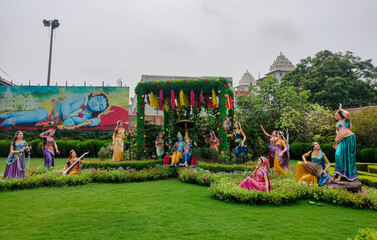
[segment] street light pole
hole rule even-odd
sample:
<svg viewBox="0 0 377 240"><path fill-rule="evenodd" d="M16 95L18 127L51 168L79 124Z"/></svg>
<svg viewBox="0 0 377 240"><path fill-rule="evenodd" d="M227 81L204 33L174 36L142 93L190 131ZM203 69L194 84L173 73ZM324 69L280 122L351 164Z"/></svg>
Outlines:
<svg viewBox="0 0 377 240"><path fill-rule="evenodd" d="M51 32L50 43L49 60L48 71L47 82L47 86L50 86L50 79L51 67L52 51L53 33L54 29L58 27L59 27L60 24L57 19L53 20L43 20L43 23L45 27L50 27L51 25Z"/></svg>

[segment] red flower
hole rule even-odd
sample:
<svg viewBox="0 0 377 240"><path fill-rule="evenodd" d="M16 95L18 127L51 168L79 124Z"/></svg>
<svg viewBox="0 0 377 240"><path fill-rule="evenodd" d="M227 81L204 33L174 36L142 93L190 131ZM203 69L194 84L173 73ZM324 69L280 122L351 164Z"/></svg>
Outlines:
<svg viewBox="0 0 377 240"><path fill-rule="evenodd" d="M141 106L142 109L144 109L144 106Z"/></svg>
<svg viewBox="0 0 377 240"><path fill-rule="evenodd" d="M219 104L221 101L222 100L219 100Z"/></svg>
<svg viewBox="0 0 377 240"><path fill-rule="evenodd" d="M221 137L221 141L224 141L223 137L222 139Z"/></svg>
<svg viewBox="0 0 377 240"><path fill-rule="evenodd" d="M137 134L135 134L134 136L136 139L137 135Z"/></svg>
<svg viewBox="0 0 377 240"><path fill-rule="evenodd" d="M152 81L149 81L149 83L152 83Z"/></svg>
<svg viewBox="0 0 377 240"><path fill-rule="evenodd" d="M218 123L218 126L221 126L221 123Z"/></svg>
<svg viewBox="0 0 377 240"><path fill-rule="evenodd" d="M170 80L168 80L167 83L170 83Z"/></svg>
<svg viewBox="0 0 377 240"><path fill-rule="evenodd" d="M139 112L136 112L136 116L138 113Z"/></svg>
<svg viewBox="0 0 377 240"><path fill-rule="evenodd" d="M140 90L136 90L137 94L139 91Z"/></svg>
<svg viewBox="0 0 377 240"><path fill-rule="evenodd" d="M226 85L224 83L224 88L226 88Z"/></svg>
<svg viewBox="0 0 377 240"><path fill-rule="evenodd" d="M143 131L141 128L140 132L144 132Z"/></svg>
<svg viewBox="0 0 377 240"><path fill-rule="evenodd" d="M144 145L147 146L146 142Z"/></svg>
<svg viewBox="0 0 377 240"><path fill-rule="evenodd" d="M226 151L229 153L229 150Z"/></svg>
<svg viewBox="0 0 377 240"><path fill-rule="evenodd" d="M83 118L84 116L84 115L81 111L78 115L78 117L79 117Z"/></svg>
<svg viewBox="0 0 377 240"><path fill-rule="evenodd" d="M142 148L139 148L139 150L142 150Z"/></svg>
<svg viewBox="0 0 377 240"><path fill-rule="evenodd" d="M206 82L209 82L208 78L207 80L206 78Z"/></svg>
<svg viewBox="0 0 377 240"><path fill-rule="evenodd" d="M187 82L187 79L183 80L186 82Z"/></svg>
<svg viewBox="0 0 377 240"><path fill-rule="evenodd" d="M86 105L82 105L81 108L82 110L86 110L87 106Z"/></svg>

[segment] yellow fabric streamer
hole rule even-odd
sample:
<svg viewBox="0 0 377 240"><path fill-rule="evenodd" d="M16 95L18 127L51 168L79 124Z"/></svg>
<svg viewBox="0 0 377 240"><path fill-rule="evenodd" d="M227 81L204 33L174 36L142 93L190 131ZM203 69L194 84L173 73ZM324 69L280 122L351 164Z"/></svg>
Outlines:
<svg viewBox="0 0 377 240"><path fill-rule="evenodd" d="M154 95L154 99L155 97L154 101L154 105L155 109L159 109L159 100L157 95Z"/></svg>
<svg viewBox="0 0 377 240"><path fill-rule="evenodd" d="M183 107L181 104L181 101L177 101L177 107L178 111L182 111Z"/></svg>
<svg viewBox="0 0 377 240"><path fill-rule="evenodd" d="M214 105L217 109L218 106L216 94L214 90L212 88L212 101L213 107Z"/></svg>
<svg viewBox="0 0 377 240"><path fill-rule="evenodd" d="M181 88L179 95L179 102L180 104L178 105L183 106L185 105L184 100L184 93L182 89Z"/></svg>
<svg viewBox="0 0 377 240"><path fill-rule="evenodd" d="M153 94L153 92L151 92L150 95L150 106L156 108L154 109L159 109L158 99L157 95Z"/></svg>
<svg viewBox="0 0 377 240"><path fill-rule="evenodd" d="M170 107L169 104L170 106L170 98L165 98L164 102L165 110L165 111L169 111Z"/></svg>

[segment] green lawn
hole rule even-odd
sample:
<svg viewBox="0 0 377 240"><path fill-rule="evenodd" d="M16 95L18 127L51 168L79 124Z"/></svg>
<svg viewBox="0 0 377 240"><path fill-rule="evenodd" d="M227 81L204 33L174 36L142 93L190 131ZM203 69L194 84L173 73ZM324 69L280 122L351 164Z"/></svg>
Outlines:
<svg viewBox="0 0 377 240"><path fill-rule="evenodd" d="M183 183L176 179L169 179L149 182L120 184L90 184L82 186L57 188L43 188L10 192L0 192L0 239L307 239L345 239L355 236L359 228L376 227L377 223L376 213L372 211L340 207L326 204L322 206L310 205L305 201L291 205L274 206L266 205L253 206L219 201L211 198L207 187Z"/></svg>

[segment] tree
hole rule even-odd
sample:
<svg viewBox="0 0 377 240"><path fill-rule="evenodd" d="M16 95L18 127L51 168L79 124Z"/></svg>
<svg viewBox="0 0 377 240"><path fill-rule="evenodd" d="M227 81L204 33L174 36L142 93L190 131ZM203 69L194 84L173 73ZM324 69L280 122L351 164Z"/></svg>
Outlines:
<svg viewBox="0 0 377 240"><path fill-rule="evenodd" d="M313 103L317 103L323 106L335 109L338 107L339 103L343 103L344 107L354 107L367 106L377 104L377 68L372 64L372 60L361 60L360 57L354 56L352 52L347 52L344 54L340 52L336 53L326 50L316 54L314 58L309 57L300 61L295 70L283 77L282 82L284 86L292 86L300 88L304 90L310 90L311 93L309 101Z"/></svg>
<svg viewBox="0 0 377 240"><path fill-rule="evenodd" d="M248 145L252 147L248 148L248 152L252 151L253 156L258 156L262 153L267 151L268 140L264 135L259 125L263 125L267 132L271 133L272 131L284 126L280 123L283 113L291 109L295 111L298 117L302 116L308 109L308 99L310 95L310 91L306 90L300 90L293 86L282 86L276 77L267 76L263 82L259 82L257 87L250 87L250 95L241 95L237 96L237 117L241 122L242 128L247 137ZM291 136L294 138L298 136Z"/></svg>

